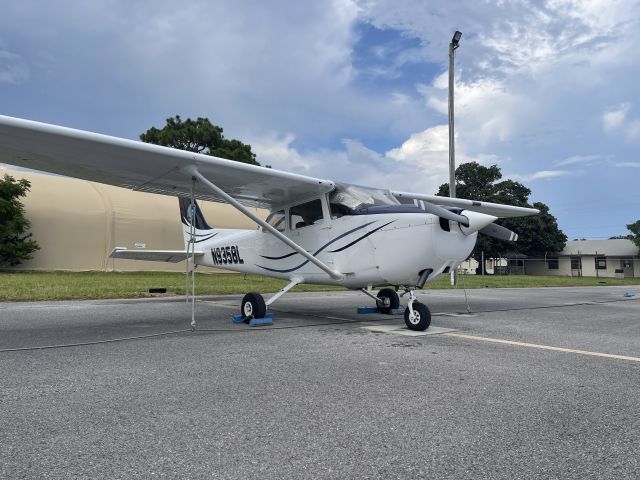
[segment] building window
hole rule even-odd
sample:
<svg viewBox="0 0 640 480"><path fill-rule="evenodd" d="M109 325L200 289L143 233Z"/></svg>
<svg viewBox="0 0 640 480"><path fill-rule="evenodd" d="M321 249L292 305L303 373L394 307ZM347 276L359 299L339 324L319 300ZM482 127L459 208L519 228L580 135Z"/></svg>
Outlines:
<svg viewBox="0 0 640 480"><path fill-rule="evenodd" d="M571 259L571 269L574 270L581 270L581 257L577 256L572 256Z"/></svg>
<svg viewBox="0 0 640 480"><path fill-rule="evenodd" d="M632 260L630 259L623 259L622 263L622 267L625 268L631 268L633 267Z"/></svg>
<svg viewBox="0 0 640 480"><path fill-rule="evenodd" d="M558 270L559 268L559 264L558 257L547 257L547 268L550 270Z"/></svg>
<svg viewBox="0 0 640 480"><path fill-rule="evenodd" d="M607 268L606 256L597 256L596 255L595 260L596 269L603 270Z"/></svg>

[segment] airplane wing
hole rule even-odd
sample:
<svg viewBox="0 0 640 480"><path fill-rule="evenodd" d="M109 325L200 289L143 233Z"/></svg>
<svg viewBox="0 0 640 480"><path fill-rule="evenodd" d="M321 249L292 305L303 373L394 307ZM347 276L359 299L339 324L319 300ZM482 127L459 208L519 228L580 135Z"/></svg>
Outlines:
<svg viewBox="0 0 640 480"><path fill-rule="evenodd" d="M198 172L208 179L212 179L219 188L245 206L270 209L288 203L293 203L331 191L335 185L332 181L305 176L190 152L84 131L0 115L0 162L42 171L148 192L177 196L189 196L192 186L192 181L186 167L196 167ZM394 196L422 200L436 206L436 214L450 218L455 214L438 209L437 205L461 208L500 217L524 216L540 213L535 209L477 201L404 192L391 192ZM194 184L194 196L199 199L225 203L223 199L200 182Z"/></svg>
<svg viewBox="0 0 640 480"><path fill-rule="evenodd" d="M193 253L189 251L184 251L169 250L165 251L159 250L130 250L123 247L117 247L111 252L110 257L118 259L139 260L153 261L177 263L185 260L191 257ZM202 256L205 253L201 251L195 251L193 254L196 257Z"/></svg>
<svg viewBox="0 0 640 480"><path fill-rule="evenodd" d="M291 203L330 191L335 187L332 181L295 174L200 154L140 142L0 115L0 162L33 169L142 191L177 196L189 196L192 188L191 175L185 172L185 167L196 167L200 173L245 206L270 209L286 203ZM218 202L226 202L200 183L196 181L194 191L195 198Z"/></svg>
<svg viewBox="0 0 640 480"><path fill-rule="evenodd" d="M486 214L501 218L527 216L534 215L540 213L538 209L513 206L481 201L422 194L404 192L392 191L391 194L398 198L406 198L425 201L437 205L459 208Z"/></svg>

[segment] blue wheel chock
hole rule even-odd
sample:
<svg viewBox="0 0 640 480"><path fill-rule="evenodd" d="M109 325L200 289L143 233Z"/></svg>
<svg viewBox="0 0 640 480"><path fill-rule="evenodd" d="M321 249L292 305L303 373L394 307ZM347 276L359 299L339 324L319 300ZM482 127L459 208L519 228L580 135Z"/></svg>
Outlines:
<svg viewBox="0 0 640 480"><path fill-rule="evenodd" d="M258 319L254 318L249 321L249 326L253 327L255 326L259 326L272 325L273 323L274 317L273 313L266 313L264 318ZM244 323L244 318L241 314L233 315L232 320L235 323Z"/></svg>
<svg viewBox="0 0 640 480"><path fill-rule="evenodd" d="M360 314L366 314L383 313L379 311L378 307L358 307L357 309L357 313ZM399 315L404 314L404 309L398 308L396 309L392 309L389 315Z"/></svg>

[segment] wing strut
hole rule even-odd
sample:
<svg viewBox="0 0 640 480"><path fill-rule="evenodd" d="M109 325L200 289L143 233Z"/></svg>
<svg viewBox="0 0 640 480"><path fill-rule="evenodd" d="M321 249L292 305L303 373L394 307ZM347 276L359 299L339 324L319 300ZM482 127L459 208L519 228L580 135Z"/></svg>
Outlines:
<svg viewBox="0 0 640 480"><path fill-rule="evenodd" d="M199 172L195 166L188 166L183 169L184 172L199 180L205 185L215 192L219 196L229 203L245 215L271 233L277 238L300 254L306 258L312 263L325 272L332 278L339 280L345 276L338 271L333 269L309 253L304 249L252 212L224 191L211 182Z"/></svg>
<svg viewBox="0 0 640 480"><path fill-rule="evenodd" d="M193 332L196 327L195 312L195 270L196 266L195 261L195 206L194 189L195 179L192 178L190 194L190 205L188 214L190 225L190 238L187 250L191 250L191 295L191 321L190 325ZM189 260L187 258L186 265L187 271L185 276L187 283L189 278L188 275ZM187 286L184 292L188 291ZM187 294L187 302L188 300L188 292Z"/></svg>

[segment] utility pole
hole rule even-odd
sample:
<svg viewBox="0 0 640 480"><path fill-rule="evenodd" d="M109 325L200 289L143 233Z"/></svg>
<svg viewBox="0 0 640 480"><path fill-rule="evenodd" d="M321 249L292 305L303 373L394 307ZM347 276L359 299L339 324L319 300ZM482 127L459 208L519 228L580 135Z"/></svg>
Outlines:
<svg viewBox="0 0 640 480"><path fill-rule="evenodd" d="M449 45L449 63L448 110L449 132L449 193L451 198L456 198L455 168L455 149L454 126L454 70L455 50L458 48L462 33L456 30ZM451 285L457 285L456 271L452 268L451 275Z"/></svg>

